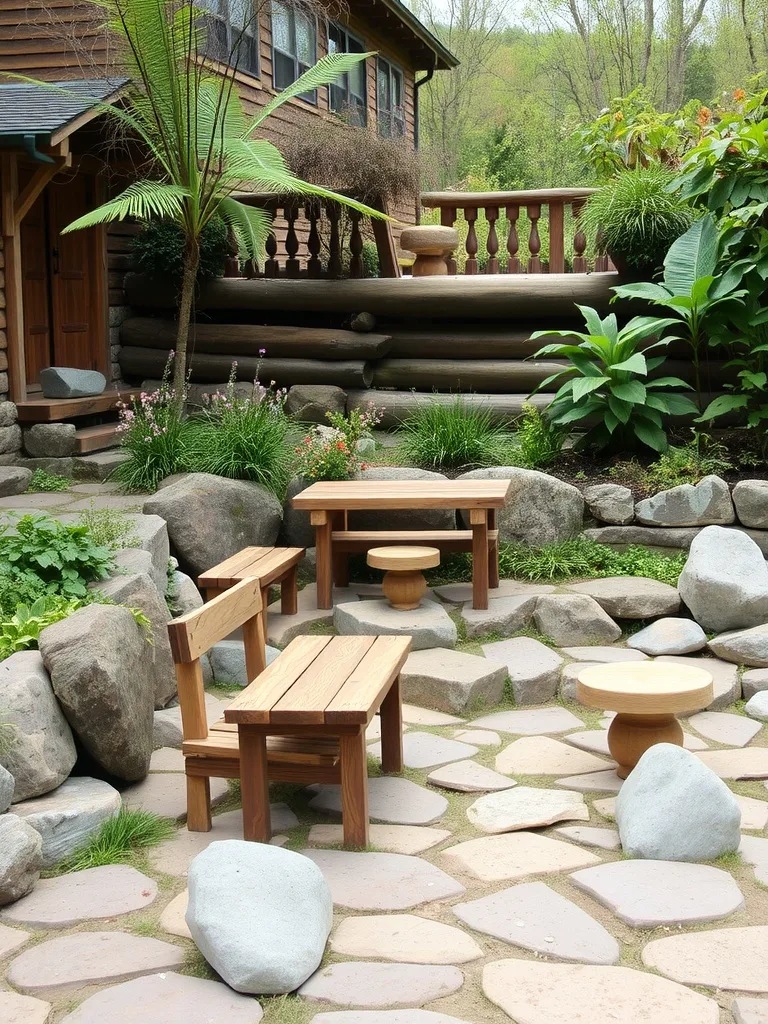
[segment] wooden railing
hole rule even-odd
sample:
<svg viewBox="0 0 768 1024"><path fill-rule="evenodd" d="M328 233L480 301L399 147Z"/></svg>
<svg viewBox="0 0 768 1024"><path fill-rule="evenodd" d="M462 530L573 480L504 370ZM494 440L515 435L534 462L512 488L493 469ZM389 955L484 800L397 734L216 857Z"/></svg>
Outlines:
<svg viewBox="0 0 768 1024"><path fill-rule="evenodd" d="M585 273L590 269L597 271L613 269L606 255L593 256L591 268L587 252L587 238L580 224L580 216L587 198L597 190L588 187L502 192L424 192L421 197L422 208L440 210L440 224L447 226L457 225L461 213L466 224L464 247L463 271L466 275L509 273ZM482 213L487 224L484 258L479 261L478 219ZM548 253L546 260L541 257L542 245L541 234L542 216L547 227ZM527 231L521 258L521 244L519 229L521 211L526 213ZM503 241L507 259L499 259L501 243L499 239L500 219L506 222L506 237ZM456 274L458 267L455 255L447 260L449 273ZM573 229L566 247L566 219Z"/></svg>

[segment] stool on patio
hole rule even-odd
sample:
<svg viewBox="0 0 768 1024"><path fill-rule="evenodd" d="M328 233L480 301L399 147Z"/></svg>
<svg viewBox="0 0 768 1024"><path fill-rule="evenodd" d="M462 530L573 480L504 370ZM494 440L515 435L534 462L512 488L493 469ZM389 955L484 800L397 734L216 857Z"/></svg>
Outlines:
<svg viewBox="0 0 768 1024"><path fill-rule="evenodd" d="M427 587L422 570L440 565L440 552L438 548L406 545L371 548L367 555L367 564L372 567L386 570L382 582L382 588L391 605L398 610L411 610L418 607Z"/></svg>

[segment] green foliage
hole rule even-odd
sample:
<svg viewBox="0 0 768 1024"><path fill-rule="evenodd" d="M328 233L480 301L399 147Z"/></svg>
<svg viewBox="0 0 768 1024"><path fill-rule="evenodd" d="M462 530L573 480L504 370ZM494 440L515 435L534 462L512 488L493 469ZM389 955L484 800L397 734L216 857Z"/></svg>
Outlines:
<svg viewBox="0 0 768 1024"><path fill-rule="evenodd" d="M531 403L526 403L523 408L523 414L515 423L514 444L520 465L531 469L543 469L555 462L560 454L567 433L566 429L558 426Z"/></svg>
<svg viewBox="0 0 768 1024"><path fill-rule="evenodd" d="M350 448L345 438L340 434L329 436L321 433L315 429L306 435L294 450L296 472L305 479L313 481L324 480L348 480L360 466L356 452Z"/></svg>
<svg viewBox="0 0 768 1024"><path fill-rule="evenodd" d="M132 492L150 492L155 490L162 479L183 469L183 450L182 438L185 422L183 403L179 405L175 391L169 384L173 353L167 362L160 387L152 393L143 393L129 405L119 403L121 442L121 448L129 457L113 471L112 478L122 484L125 489Z"/></svg>
<svg viewBox="0 0 768 1024"><path fill-rule="evenodd" d="M80 598L87 596L87 583L106 578L114 563L111 550L95 543L86 525L64 524L45 515L26 515L15 521L13 533L7 525L0 527L0 576L15 577L19 574L33 585L32 575L40 580L41 586L67 597Z"/></svg>
<svg viewBox="0 0 768 1024"><path fill-rule="evenodd" d="M18 604L10 617L0 619L0 660L8 657L14 653L36 647L40 633L48 626L67 617L88 604L89 600L52 594L39 597L30 605Z"/></svg>
<svg viewBox="0 0 768 1024"><path fill-rule="evenodd" d="M177 283L181 281L183 274L185 239L183 230L176 222L165 220L152 220L144 223L133 241L132 250L137 270L153 278ZM200 235L200 254L197 280L204 280L223 276L227 257L233 255L226 224L220 217L214 217L203 228Z"/></svg>
<svg viewBox="0 0 768 1024"><path fill-rule="evenodd" d="M103 822L98 831L86 844L57 865L56 873L74 872L103 865L125 863L136 852L158 844L172 837L175 833L174 823L168 819L159 817L149 812L122 808L116 816Z"/></svg>
<svg viewBox="0 0 768 1024"><path fill-rule="evenodd" d="M37 468L33 473L28 487L27 492L31 493L54 492L66 491L72 486L73 482L70 478L62 475L48 473L46 470Z"/></svg>
<svg viewBox="0 0 768 1024"><path fill-rule="evenodd" d="M647 468L646 475L649 486L661 490L688 483L695 484L705 477L712 474L719 475L733 468L725 447L714 440L710 435L694 432L692 439L683 446L671 446L653 463Z"/></svg>
<svg viewBox="0 0 768 1024"><path fill-rule="evenodd" d="M504 465L512 455L514 439L510 432L495 421L493 411L486 406L471 406L458 394L447 404L427 401L402 423L401 444L405 455L419 466L435 469L468 469L485 466Z"/></svg>
<svg viewBox="0 0 768 1024"><path fill-rule="evenodd" d="M579 442L579 447L633 447L636 440L656 451L663 451L668 442L662 416L680 415L697 409L686 396L659 394L660 389L672 387L687 388L686 384L677 378L667 376L646 382L647 373L664 363L665 356L646 357L645 353L667 343L663 340L644 346L648 338L673 320L664 321L651 317L636 317L619 330L615 314L602 319L592 307L579 306L589 334L562 330L534 333L533 338L555 336L580 339L578 345L560 343L543 346L534 357L553 356L569 359L572 366L551 376L539 385L538 391L564 375L568 378L561 386L547 409L547 416L560 427L593 419L599 420Z"/></svg>
<svg viewBox="0 0 768 1024"><path fill-rule="evenodd" d="M365 278L380 278L380 266L377 245L372 240L364 239L361 255Z"/></svg>
<svg viewBox="0 0 768 1024"><path fill-rule="evenodd" d="M108 508L100 509L91 508L81 513L80 522L87 528L94 543L114 551L129 547L140 546L140 539L133 533L134 525L130 518L120 511Z"/></svg>
<svg viewBox="0 0 768 1024"><path fill-rule="evenodd" d="M674 178L671 172L657 166L621 172L611 179L589 198L584 211L583 222L585 230L593 237L601 230L602 245L622 271L624 263L629 270L653 273L660 267L671 244L690 227L695 217L692 207L681 199L672 186Z"/></svg>
<svg viewBox="0 0 768 1024"><path fill-rule="evenodd" d="M11 615L18 604L31 604L40 597L50 593L55 593L55 585L47 584L35 572L14 570L10 573L0 573L0 615Z"/></svg>
<svg viewBox="0 0 768 1024"><path fill-rule="evenodd" d="M532 581L561 582L582 578L597 578L618 575L641 576L675 585L686 560L685 552L669 556L657 554L640 545L631 545L621 552L579 536L571 540L535 547L519 544L503 544L500 548L500 574L502 578L518 578Z"/></svg>
<svg viewBox="0 0 768 1024"><path fill-rule="evenodd" d="M365 409L354 408L346 415L340 412L326 413L326 417L331 425L345 440L349 448L353 451L362 439L371 437L371 431L381 422L383 411L376 408L373 401L369 401Z"/></svg>

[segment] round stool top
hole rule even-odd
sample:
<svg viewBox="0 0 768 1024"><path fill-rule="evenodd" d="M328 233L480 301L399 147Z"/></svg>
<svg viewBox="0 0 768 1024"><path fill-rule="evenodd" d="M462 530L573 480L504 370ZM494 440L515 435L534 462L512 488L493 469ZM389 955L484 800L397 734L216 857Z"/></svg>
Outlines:
<svg viewBox="0 0 768 1024"><path fill-rule="evenodd" d="M401 571L418 570L438 566L440 562L440 549L423 546L408 546L402 545L379 547L370 549L367 554L367 562L369 566L387 570Z"/></svg>
<svg viewBox="0 0 768 1024"><path fill-rule="evenodd" d="M439 225L417 225L403 229L400 241L401 247L417 254L440 254L458 247L458 234L455 228Z"/></svg>
<svg viewBox="0 0 768 1024"><path fill-rule="evenodd" d="M701 709L713 701L713 680L711 674L703 669L671 663L647 662L603 664L587 668L580 672L577 679L577 699L586 706L630 714L670 714Z"/></svg>

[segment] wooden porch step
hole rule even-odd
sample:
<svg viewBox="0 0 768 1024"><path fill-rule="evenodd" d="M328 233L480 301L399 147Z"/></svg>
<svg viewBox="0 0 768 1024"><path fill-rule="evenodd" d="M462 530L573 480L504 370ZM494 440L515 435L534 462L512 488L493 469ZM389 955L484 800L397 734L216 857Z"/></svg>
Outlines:
<svg viewBox="0 0 768 1024"><path fill-rule="evenodd" d="M112 422L77 429L75 434L76 442L76 453L81 454L102 450L119 444L118 423Z"/></svg>
<svg viewBox="0 0 768 1024"><path fill-rule="evenodd" d="M90 396L81 398L65 399L35 398L17 403L18 420L23 423L41 422L45 423L56 422L115 410L119 400L129 402L133 397L132 393L121 393L116 390L108 390L97 396Z"/></svg>

